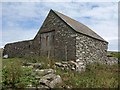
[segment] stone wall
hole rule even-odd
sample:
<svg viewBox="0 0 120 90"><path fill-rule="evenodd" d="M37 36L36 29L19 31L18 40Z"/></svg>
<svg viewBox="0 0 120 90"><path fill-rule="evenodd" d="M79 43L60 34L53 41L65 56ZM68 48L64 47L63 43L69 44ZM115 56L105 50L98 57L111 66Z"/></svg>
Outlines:
<svg viewBox="0 0 120 90"><path fill-rule="evenodd" d="M7 44L5 45L3 55L8 55L8 57L20 57L25 56L31 54L33 54L33 44L32 46L33 41L31 40L27 41L25 41L13 43Z"/></svg>
<svg viewBox="0 0 120 90"><path fill-rule="evenodd" d="M76 38L76 58L81 60L82 61L86 63L99 62L105 63L105 61L107 58L107 49L108 43L106 42L101 41L96 39L94 39L90 37L88 37L84 35L77 33Z"/></svg>
<svg viewBox="0 0 120 90"><path fill-rule="evenodd" d="M69 27L67 26L69 25L65 25L67 24L59 19L57 19L56 22L57 27L58 27L55 34L56 35L55 40L55 53L56 57L64 60L75 60L75 31L73 30Z"/></svg>
<svg viewBox="0 0 120 90"><path fill-rule="evenodd" d="M36 41L39 42L38 40L42 37L41 35L51 31L55 31L54 34L55 32L54 40L55 38L54 43L54 56L56 59L69 60L75 60L75 31L71 29L68 25L57 16L54 12L50 11L50 12L47 17L43 24L35 38ZM41 53L41 55L44 55L44 53ZM43 51L42 49L41 51ZM46 52L47 54L47 51Z"/></svg>

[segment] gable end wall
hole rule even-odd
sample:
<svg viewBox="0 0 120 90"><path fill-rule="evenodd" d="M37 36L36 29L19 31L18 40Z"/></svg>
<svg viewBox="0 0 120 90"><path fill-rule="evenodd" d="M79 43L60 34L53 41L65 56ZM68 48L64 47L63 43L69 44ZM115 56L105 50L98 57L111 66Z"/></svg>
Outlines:
<svg viewBox="0 0 120 90"><path fill-rule="evenodd" d="M74 60L75 58L75 34L76 34L74 30L70 28L67 24L52 11L48 14L48 15L41 28L40 29L40 30L36 36L34 40L36 43L36 45L38 45L37 42L40 42L38 41L41 37L41 35L47 33L45 34L49 33L49 32L54 30L55 31L54 42L54 58L62 60ZM45 54L41 53L40 53L41 56Z"/></svg>
<svg viewBox="0 0 120 90"><path fill-rule="evenodd" d="M107 60L107 55L106 57L107 53L108 43L106 42L101 41L87 36L77 33L76 40L76 59L80 59L82 61L86 63L98 62L105 63L106 58Z"/></svg>

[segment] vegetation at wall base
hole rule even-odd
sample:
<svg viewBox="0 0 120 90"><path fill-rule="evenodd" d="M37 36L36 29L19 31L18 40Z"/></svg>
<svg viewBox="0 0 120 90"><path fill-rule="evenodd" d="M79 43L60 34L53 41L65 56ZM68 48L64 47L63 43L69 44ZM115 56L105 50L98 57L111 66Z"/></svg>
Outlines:
<svg viewBox="0 0 120 90"><path fill-rule="evenodd" d="M64 82L60 85L63 87L70 88L118 88L118 64L113 65L109 66L110 65L94 64L90 64L86 66L86 71L81 73L75 72L71 70L63 70L54 66L55 61L57 61L58 60L48 59L44 57L28 57L26 58L11 58L1 60L3 61L2 78L2 83L3 88L25 88L32 84L33 85L35 86L39 83L35 80L34 75L31 75L31 68L23 68L22 66L25 62L28 63L30 62L35 63L39 62L42 63L43 69L47 68L51 68L55 69L57 74L60 75L63 81ZM55 87L57 88L61 87L59 85Z"/></svg>

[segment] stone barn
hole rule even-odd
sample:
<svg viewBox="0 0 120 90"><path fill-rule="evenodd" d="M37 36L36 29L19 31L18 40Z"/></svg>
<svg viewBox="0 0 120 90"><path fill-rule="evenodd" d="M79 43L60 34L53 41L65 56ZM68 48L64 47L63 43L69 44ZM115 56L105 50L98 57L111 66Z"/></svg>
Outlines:
<svg viewBox="0 0 120 90"><path fill-rule="evenodd" d="M104 61L105 61L107 56L106 56L108 44L108 42L106 41L101 37L93 31L88 27L71 18L56 11L52 10L50 10L50 11L44 22L34 39L26 41L11 43L5 45L3 55L8 55L8 57L20 57L32 55L43 56L50 58L55 58L61 60L77 60L77 59L81 60L85 62Z"/></svg>

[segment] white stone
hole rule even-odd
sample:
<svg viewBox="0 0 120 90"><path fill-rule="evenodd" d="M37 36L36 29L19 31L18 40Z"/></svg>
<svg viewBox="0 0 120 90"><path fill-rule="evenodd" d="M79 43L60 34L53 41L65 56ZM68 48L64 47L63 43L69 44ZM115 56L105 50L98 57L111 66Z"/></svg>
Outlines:
<svg viewBox="0 0 120 90"><path fill-rule="evenodd" d="M62 80L60 76L58 75L57 75L54 80L51 81L49 85L50 88L54 88L56 84L58 84L62 83Z"/></svg>
<svg viewBox="0 0 120 90"><path fill-rule="evenodd" d="M84 53L86 52L81 52Z"/></svg>
<svg viewBox="0 0 120 90"><path fill-rule="evenodd" d="M80 37L76 37L76 39L80 39Z"/></svg>
<svg viewBox="0 0 120 90"><path fill-rule="evenodd" d="M2 57L4 58L8 58L8 54L7 54Z"/></svg>
<svg viewBox="0 0 120 90"><path fill-rule="evenodd" d="M83 65L85 63L81 62L78 62L79 65Z"/></svg>
<svg viewBox="0 0 120 90"><path fill-rule="evenodd" d="M76 34L72 34L71 37L76 37Z"/></svg>
<svg viewBox="0 0 120 90"><path fill-rule="evenodd" d="M26 85L29 87L32 87L31 83L30 85Z"/></svg>
<svg viewBox="0 0 120 90"><path fill-rule="evenodd" d="M77 59L76 62L79 62L81 60Z"/></svg>
<svg viewBox="0 0 120 90"><path fill-rule="evenodd" d="M29 68L33 68L33 66L26 66Z"/></svg>

